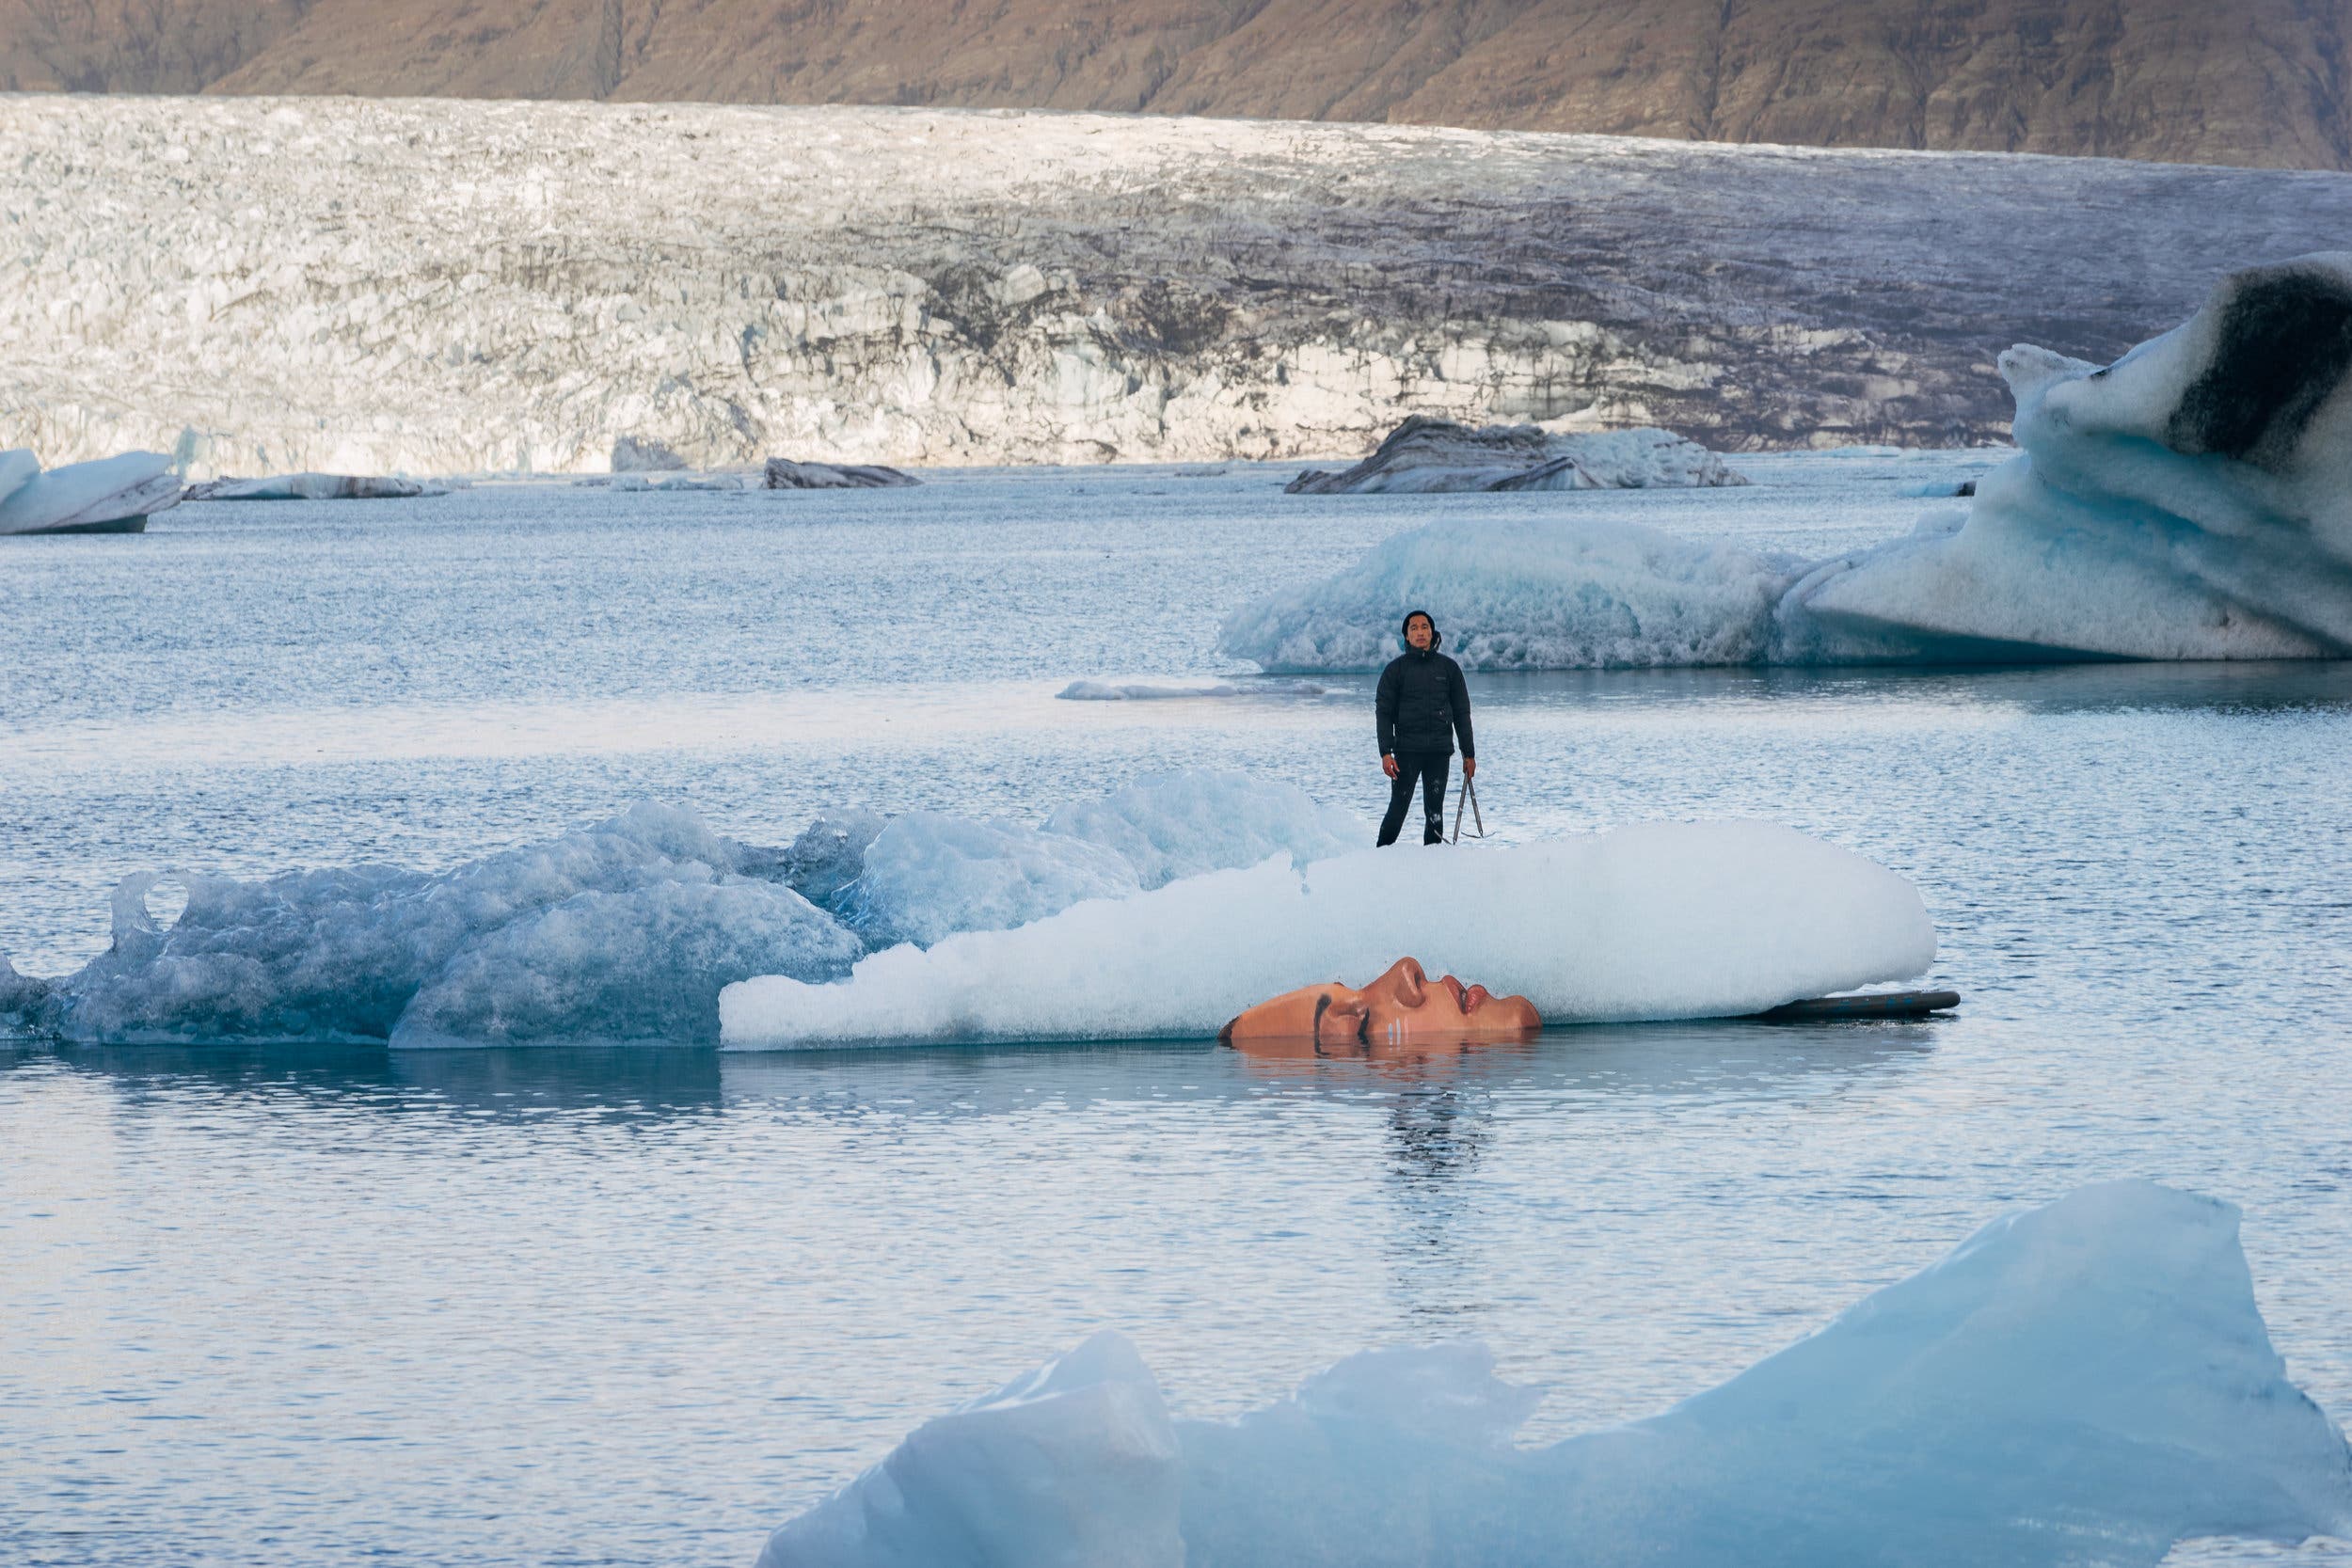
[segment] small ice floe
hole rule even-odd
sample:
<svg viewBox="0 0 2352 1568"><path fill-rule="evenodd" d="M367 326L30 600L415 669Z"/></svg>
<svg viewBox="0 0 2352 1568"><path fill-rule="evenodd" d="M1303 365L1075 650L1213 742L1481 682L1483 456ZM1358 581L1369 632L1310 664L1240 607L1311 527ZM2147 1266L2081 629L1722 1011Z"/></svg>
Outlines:
<svg viewBox="0 0 2352 1568"><path fill-rule="evenodd" d="M1389 1568L1517 1568L1529 1563L1820 1566L1995 1562L2007 1568L2154 1568L2179 1541L2214 1536L2287 1544L2352 1531L2352 1456L2337 1425L2289 1378L2255 1301L2233 1206L2143 1180L2097 1184L1991 1222L1931 1267L1869 1295L1805 1338L1658 1416L1527 1449L1514 1441L1544 1393L1501 1380L1492 1352L1474 1341L1360 1352L1311 1376L1288 1398L1229 1420L1178 1419L1133 1344L1112 1332L913 1432L881 1463L773 1533L758 1568L923 1568L946 1562L1118 1564L1130 1568L1251 1563Z"/></svg>
<svg viewBox="0 0 2352 1568"><path fill-rule="evenodd" d="M1746 485L1749 482L1699 444L1659 428L1581 434L1559 434L1536 425L1469 426L1422 416L1408 418L1365 460L1339 473L1310 469L1284 487L1291 494L1347 494L1548 491L1687 486Z"/></svg>
<svg viewBox="0 0 2352 1568"><path fill-rule="evenodd" d="M188 486L181 498L184 501L317 500L411 499L447 494L446 487L395 476L362 476L307 472L254 479L223 478Z"/></svg>
<svg viewBox="0 0 2352 1568"><path fill-rule="evenodd" d="M880 466L804 463L780 458L770 458L764 467L764 486L769 489L829 489L898 487L917 484L921 481L897 468Z"/></svg>
<svg viewBox="0 0 2352 1568"><path fill-rule="evenodd" d="M43 473L30 450L0 451L0 535L144 531L148 518L179 503L182 484L172 471L172 459L163 454L140 451L62 467Z"/></svg>
<svg viewBox="0 0 2352 1568"><path fill-rule="evenodd" d="M1055 694L1059 701L1115 702L1230 698L1245 696L1324 696L1328 688L1308 681L1253 681L1244 684L1222 682L1186 684L1132 683L1082 679L1073 681Z"/></svg>

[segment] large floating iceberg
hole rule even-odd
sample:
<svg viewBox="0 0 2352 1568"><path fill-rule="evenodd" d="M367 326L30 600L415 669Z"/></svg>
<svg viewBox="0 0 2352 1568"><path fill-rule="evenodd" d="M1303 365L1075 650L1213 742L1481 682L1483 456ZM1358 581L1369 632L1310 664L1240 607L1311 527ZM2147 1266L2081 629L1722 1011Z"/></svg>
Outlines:
<svg viewBox="0 0 2352 1568"><path fill-rule="evenodd" d="M1710 664L2344 657L2352 654L2352 253L2329 253L2233 274L2191 321L2103 368L2021 344L1999 356L2016 403L2018 455L1983 479L1968 503L1929 515L1909 535L1827 561L1803 562L1572 515L1501 524L1441 522L1389 540L1338 577L1243 608L1225 622L1222 649L1278 671L1370 668L1392 648L1386 632L1406 608L1429 608L1467 666L1490 669Z"/></svg>
<svg viewBox="0 0 2352 1568"><path fill-rule="evenodd" d="M1365 459L1342 472L1309 470L1285 486L1293 494L1421 494L1745 485L1749 482L1700 444L1662 429L1649 428L1607 432L1560 433L1535 424L1470 426L1418 415L1406 419Z"/></svg>
<svg viewBox="0 0 2352 1568"><path fill-rule="evenodd" d="M53 979L21 976L0 960L0 1031L85 1041L389 1040L396 1046L599 1041L715 1041L721 988L752 975L840 978L871 947L1037 920L1084 899L1131 895L1202 870L1250 865L1280 851L1318 859L1364 841L1370 829L1292 787L1229 772L1187 771L1147 777L1104 797L1065 804L1041 828L916 813L889 821L864 809L828 813L787 847L761 847L721 836L689 813L647 802L590 827L433 874L373 864L291 873L252 880L187 873L185 908L167 924L149 909L165 874L131 877L115 892L112 948L74 974Z"/></svg>
<svg viewBox="0 0 2352 1568"><path fill-rule="evenodd" d="M398 476L372 476L304 472L254 479L223 478L189 486L181 499L186 501L366 499L406 499L445 494L442 488Z"/></svg>
<svg viewBox="0 0 2352 1568"><path fill-rule="evenodd" d="M1315 1376L1289 1399L1228 1423L1175 1419L1133 1346L1113 1333L910 1434L887 1459L771 1537L758 1568L924 1568L949 1562L1211 1568L1277 1563L1301 1568L1521 1568L1533 1564L1783 1568L1973 1562L2010 1568L2157 1564L2179 1540L2221 1536L2287 1543L2352 1530L2352 1456L2338 1427L2289 1380L2256 1306L2232 1206L2141 1181L2099 1185L1988 1225L1936 1265L1868 1297L1809 1338L1659 1417L1527 1449L1511 1440L1541 1396L1499 1381L1482 1346L1362 1353Z"/></svg>
<svg viewBox="0 0 2352 1568"><path fill-rule="evenodd" d="M817 977L845 973L864 945L788 884L741 875L746 851L681 811L644 803L598 825L432 874L377 865L292 872L254 881L185 874L186 906L167 927L151 912L147 898L166 878L151 872L127 879L114 895L113 946L73 975L0 990L0 1025L83 1041L387 1040L399 1045L711 1038L717 990L731 979L779 971Z"/></svg>
<svg viewBox="0 0 2352 1568"><path fill-rule="evenodd" d="M1863 857L1780 827L1754 823L1646 824L1595 836L1519 847L1359 851L1299 867L1287 853L1248 868L1190 876L1137 896L1089 901L1013 929L962 932L927 948L902 945L862 958L845 983L772 975L728 986L720 1002L723 1044L758 1049L866 1042L1206 1037L1250 1004L1302 984L1375 974L1405 953L1504 993L1524 993L1551 1022L1692 1018L1752 1013L1788 1000L1918 974L1933 959L1934 931L1914 885Z"/></svg>
<svg viewBox="0 0 2352 1568"><path fill-rule="evenodd" d="M147 518L178 503L182 489L169 457L154 452L136 452L65 466L43 473L31 451L21 449L0 451L0 535L144 531Z"/></svg>

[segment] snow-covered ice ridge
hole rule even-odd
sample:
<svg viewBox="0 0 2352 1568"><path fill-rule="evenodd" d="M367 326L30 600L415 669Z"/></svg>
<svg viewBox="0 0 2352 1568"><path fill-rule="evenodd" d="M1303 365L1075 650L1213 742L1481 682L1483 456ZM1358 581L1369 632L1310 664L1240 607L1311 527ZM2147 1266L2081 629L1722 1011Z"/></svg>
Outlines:
<svg viewBox="0 0 2352 1568"><path fill-rule="evenodd" d="M711 468L769 458L927 464L1358 455L1405 416L1672 428L1718 450L1878 440L1935 444L1999 435L2008 412L1982 363L2021 334L2094 358L2121 351L2146 322L2178 319L2228 266L2297 253L2352 228L2352 177L2026 157L1812 150L1420 128L888 108L15 96L0 99L0 422L55 464L138 447L178 451L194 479L219 473L597 471L629 440Z"/></svg>
<svg viewBox="0 0 2352 1568"><path fill-rule="evenodd" d="M890 819L855 808L818 818L790 847L763 847L723 837L689 813L645 802L602 823L435 873L363 864L246 880L187 873L140 873L117 888L111 949L69 976L26 978L0 960L0 1032L76 1041L386 1040L396 1046L721 1040L755 1045L994 1037L1204 1036L1263 995L1343 973L1371 975L1406 951L1534 995L1562 1020L1751 1011L1804 994L1911 974L1932 958L1934 933L1910 883L1846 851L1764 825L1654 827L1517 850L1363 851L1371 827L1291 787L1222 771L1151 775L1104 796L1064 803L1037 826L915 811ZM174 880L187 895L176 919L155 912ZM1432 939L1428 911L1449 910L1443 940Z"/></svg>
<svg viewBox="0 0 2352 1568"><path fill-rule="evenodd" d="M2018 454L1979 481L1972 499L1928 513L1907 536L1820 562L1783 559L1574 513L1499 522L1441 521L1391 537L1338 576L1240 608L1224 624L1222 649L1277 671L1374 669L1393 652L1392 627L1406 607L1431 610L1465 664L1483 669L2042 659L2056 657L2262 658L2352 657L2352 253L2326 253L2231 274L2192 319L2105 367L2023 344L1998 359L2015 399Z"/></svg>
<svg viewBox="0 0 2352 1568"><path fill-rule="evenodd" d="M771 1537L758 1568L922 1568L951 1561L1200 1568L1277 1563L1304 1568L1523 1568L1530 1564L1785 1568L1933 1563L2153 1568L2177 1541L2215 1536L2288 1543L2352 1531L2352 1453L2327 1414L2289 1381L2255 1303L2233 1206L2143 1181L2116 1181L1991 1222L1939 1262L1867 1298L1810 1337L1658 1417L1525 1449L1510 1441L1543 1395L1499 1380L1490 1353L1474 1343L1359 1353L1311 1378L1288 1399L1229 1422L1176 1419L1134 1346L1113 1332L914 1432L885 1460Z"/></svg>

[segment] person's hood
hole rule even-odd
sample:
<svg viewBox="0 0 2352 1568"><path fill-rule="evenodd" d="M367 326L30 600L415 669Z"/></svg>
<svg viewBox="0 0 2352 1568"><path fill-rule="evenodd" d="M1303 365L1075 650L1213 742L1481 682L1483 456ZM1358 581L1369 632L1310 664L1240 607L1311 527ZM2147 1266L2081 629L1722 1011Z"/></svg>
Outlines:
<svg viewBox="0 0 2352 1568"><path fill-rule="evenodd" d="M1400 639L1407 652L1417 652L1405 638L1406 629L1413 618L1420 616L1429 620L1432 629L1432 638L1428 653L1435 654L1442 647L1442 632L1436 625L1434 618L1426 610L1415 610L1407 612L1400 623Z"/></svg>

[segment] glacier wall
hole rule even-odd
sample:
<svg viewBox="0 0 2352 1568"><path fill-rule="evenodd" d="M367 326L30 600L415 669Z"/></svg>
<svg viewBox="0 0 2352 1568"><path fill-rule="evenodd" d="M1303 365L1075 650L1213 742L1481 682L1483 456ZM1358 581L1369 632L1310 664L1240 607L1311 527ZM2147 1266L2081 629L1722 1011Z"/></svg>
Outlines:
<svg viewBox="0 0 2352 1568"><path fill-rule="evenodd" d="M1656 1418L1525 1449L1511 1441L1542 1396L1496 1378L1491 1354L1475 1343L1362 1352L1316 1375L1288 1399L1225 1423L1176 1419L1133 1345L1107 1331L1030 1375L915 1430L881 1464L772 1534L758 1568L907 1568L947 1561L1209 1568L1263 1563L1354 1568L1548 1564L1847 1568L1924 1562L2153 1568L2183 1539L2226 1537L2288 1543L2352 1530L2352 1453L2330 1418L2289 1381L2256 1305L2233 1206L2143 1181L2112 1181L1993 1221L1937 1263L1865 1299L1809 1338Z"/></svg>
<svg viewBox="0 0 2352 1568"><path fill-rule="evenodd" d="M623 441L710 467L769 457L924 464L1359 456L1407 414L1595 429L1662 424L1719 449L1893 440L1931 444L1997 436L2008 412L1983 365L1989 334L2036 330L2074 355L2120 352L2141 322L2179 317L2227 264L2309 248L2311 234L2352 231L2352 177L1979 155L1839 152L1419 128L913 109L0 96L0 432L52 465L138 448L178 452L191 477L264 472L597 471Z"/></svg>

